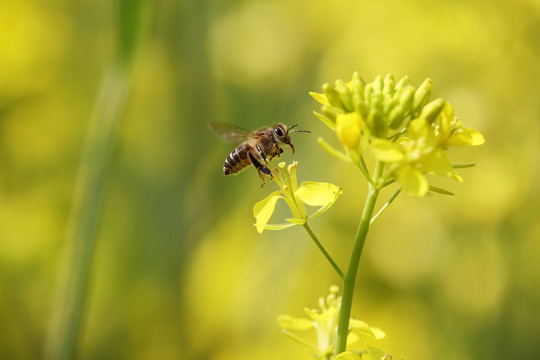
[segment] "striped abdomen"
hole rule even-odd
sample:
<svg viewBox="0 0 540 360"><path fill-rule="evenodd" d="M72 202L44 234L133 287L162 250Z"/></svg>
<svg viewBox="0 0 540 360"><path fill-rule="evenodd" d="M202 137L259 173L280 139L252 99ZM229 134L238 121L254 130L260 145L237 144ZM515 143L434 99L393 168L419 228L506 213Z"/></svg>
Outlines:
<svg viewBox="0 0 540 360"><path fill-rule="evenodd" d="M249 143L244 143L239 146L230 153L226 159L223 167L224 175L234 174L237 173L252 163L249 156L249 152L253 150L253 148Z"/></svg>

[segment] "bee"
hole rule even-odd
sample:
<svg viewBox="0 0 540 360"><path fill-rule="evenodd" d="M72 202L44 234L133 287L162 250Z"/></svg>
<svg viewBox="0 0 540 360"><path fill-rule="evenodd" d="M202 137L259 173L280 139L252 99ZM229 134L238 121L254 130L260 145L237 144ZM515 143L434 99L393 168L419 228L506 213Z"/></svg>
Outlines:
<svg viewBox="0 0 540 360"><path fill-rule="evenodd" d="M221 122L212 122L208 124L212 131L227 141L239 145L229 154L224 163L223 168L224 175L235 174L252 164L257 170L262 183L261 188L265 183L266 176L273 178L271 171L266 165L276 156L280 156L283 151L280 145L284 144L288 145L293 149L293 155L295 150L290 138L290 134L294 132L305 132L310 133L310 130L293 130L297 123L288 127L280 123L276 124L271 127L264 127L252 132L247 131L229 123Z"/></svg>

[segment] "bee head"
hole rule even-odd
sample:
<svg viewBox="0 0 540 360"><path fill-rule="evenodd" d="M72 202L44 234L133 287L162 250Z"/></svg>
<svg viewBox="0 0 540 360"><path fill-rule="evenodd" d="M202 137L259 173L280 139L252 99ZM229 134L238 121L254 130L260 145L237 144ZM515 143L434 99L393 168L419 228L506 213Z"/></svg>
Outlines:
<svg viewBox="0 0 540 360"><path fill-rule="evenodd" d="M294 124L289 127L288 127L283 124L280 123L274 126L273 131L278 140L288 145L292 148L294 155L295 150L293 144L291 143L290 134L293 132L305 132L310 133L310 131L308 130L292 130L293 128L297 126L297 124Z"/></svg>

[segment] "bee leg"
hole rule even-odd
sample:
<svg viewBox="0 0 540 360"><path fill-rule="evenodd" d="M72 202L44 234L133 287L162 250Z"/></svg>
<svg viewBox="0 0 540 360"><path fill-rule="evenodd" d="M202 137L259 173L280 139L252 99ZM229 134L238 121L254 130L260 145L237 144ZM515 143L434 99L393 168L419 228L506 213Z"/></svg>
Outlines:
<svg viewBox="0 0 540 360"><path fill-rule="evenodd" d="M253 165L255 166L262 181L262 183L261 187L263 187L265 183L266 175L270 176L272 180L273 178L272 174L269 168L264 165L261 164L251 152L248 152L248 155Z"/></svg>
<svg viewBox="0 0 540 360"><path fill-rule="evenodd" d="M256 147L256 148L259 152L259 154L263 160L267 163L268 163L268 161L262 149L258 144Z"/></svg>
<svg viewBox="0 0 540 360"><path fill-rule="evenodd" d="M277 155L279 158L280 156L280 154L283 153L283 149L282 149L276 145L276 146L278 150L275 154L274 153L270 159L271 160Z"/></svg>

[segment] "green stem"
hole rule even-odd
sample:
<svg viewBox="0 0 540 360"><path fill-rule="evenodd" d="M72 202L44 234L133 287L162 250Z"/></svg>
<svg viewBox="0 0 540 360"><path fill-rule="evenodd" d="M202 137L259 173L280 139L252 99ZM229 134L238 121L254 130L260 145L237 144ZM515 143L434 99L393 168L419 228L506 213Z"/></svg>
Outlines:
<svg viewBox="0 0 540 360"><path fill-rule="evenodd" d="M125 103L130 87L131 70L118 66L112 66L104 79L96 106L95 113L91 121L82 155L75 191L72 211L66 236L66 262L62 280L59 284L43 358L49 360L74 359L80 336L86 302L96 239L100 222L108 172L115 142L118 125L125 108Z"/></svg>
<svg viewBox="0 0 540 360"><path fill-rule="evenodd" d="M307 222L304 225L305 230L306 230L317 246L336 271L342 280L345 277L342 271L329 254L325 249L323 245L320 242L312 231Z"/></svg>
<svg viewBox="0 0 540 360"><path fill-rule="evenodd" d="M373 218L371 219L370 224L371 225L378 219L387 208L395 199L400 193L401 191L401 187L399 187L396 191L385 204Z"/></svg>
<svg viewBox="0 0 540 360"><path fill-rule="evenodd" d="M374 169L373 183L369 182L369 189L365 205L357 233L347 271L345 277L339 318L335 351L335 356L346 350L346 345L349 329L349 323L355 284L358 267L365 241L370 225L371 219L379 192L379 188L374 184L378 184L378 180L382 173L384 165L380 162L377 162Z"/></svg>

